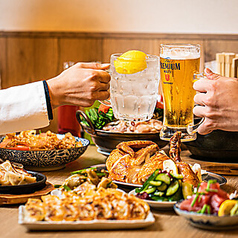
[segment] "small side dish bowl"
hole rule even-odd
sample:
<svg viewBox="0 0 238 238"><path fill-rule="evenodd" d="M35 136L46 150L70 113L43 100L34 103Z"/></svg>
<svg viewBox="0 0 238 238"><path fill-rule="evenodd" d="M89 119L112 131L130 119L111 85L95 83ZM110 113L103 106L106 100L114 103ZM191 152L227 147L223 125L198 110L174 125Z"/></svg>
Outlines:
<svg viewBox="0 0 238 238"><path fill-rule="evenodd" d="M221 216L213 215L201 214L194 212L190 212L183 210L180 209L181 200L174 205L174 209L177 214L185 218L189 223L195 227L203 229L212 230L220 230L233 229L237 229L238 227L238 215L232 216Z"/></svg>
<svg viewBox="0 0 238 238"><path fill-rule="evenodd" d="M83 146L65 149L49 150L31 150L27 151L21 150L13 150L2 148L0 148L0 157L4 160L8 160L12 162L20 163L26 168L33 170L44 171L56 170L65 167L66 164L71 162L77 159L85 152L87 148L90 143L89 140L81 138L75 137L77 141L81 141ZM65 135L57 135L60 139ZM2 138L0 142L4 139Z"/></svg>
<svg viewBox="0 0 238 238"><path fill-rule="evenodd" d="M109 155L111 151L115 149L118 144L123 141L142 140L149 140L155 142L161 148L162 148L169 143L160 139L159 133L127 133L113 132L96 129L94 127L92 123L86 114L82 111L78 110L76 113L76 117L79 123L83 129L85 131L90 135L91 135L92 139L96 145L99 149L99 153L100 152L107 154L107 152ZM82 123L81 122L81 116L86 120L89 125L89 127Z"/></svg>

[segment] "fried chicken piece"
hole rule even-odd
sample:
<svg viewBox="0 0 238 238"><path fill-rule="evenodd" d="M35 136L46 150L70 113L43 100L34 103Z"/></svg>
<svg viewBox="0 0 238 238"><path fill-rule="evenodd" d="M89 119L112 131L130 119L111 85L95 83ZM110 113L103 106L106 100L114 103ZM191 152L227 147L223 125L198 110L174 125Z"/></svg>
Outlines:
<svg viewBox="0 0 238 238"><path fill-rule="evenodd" d="M170 140L170 149L169 154L170 158L177 162L177 161L181 161L180 155L181 149L181 132L179 131L175 133Z"/></svg>
<svg viewBox="0 0 238 238"><path fill-rule="evenodd" d="M184 162L176 162L176 166L177 164L179 174L182 174L183 176L183 180L181 181L191 184L195 187L197 187L200 182L198 177L194 172L190 166L190 165Z"/></svg>
<svg viewBox="0 0 238 238"><path fill-rule="evenodd" d="M138 184L143 184L155 170L155 169L159 169L163 170L163 161L168 159L170 158L166 155L158 151L154 156L148 158L147 160L141 168L139 174L138 172L137 177L131 182Z"/></svg>

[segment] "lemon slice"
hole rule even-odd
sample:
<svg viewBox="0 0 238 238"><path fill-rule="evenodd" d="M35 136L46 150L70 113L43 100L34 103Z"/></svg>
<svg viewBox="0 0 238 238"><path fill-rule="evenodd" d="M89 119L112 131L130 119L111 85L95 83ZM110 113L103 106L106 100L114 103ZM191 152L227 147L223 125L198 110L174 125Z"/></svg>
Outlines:
<svg viewBox="0 0 238 238"><path fill-rule="evenodd" d="M183 182L182 185L182 190L183 198L186 199L188 198L186 197L189 197L193 195L193 185L186 182Z"/></svg>
<svg viewBox="0 0 238 238"><path fill-rule="evenodd" d="M225 200L221 205L218 212L218 216L221 216L230 215L230 212L233 207L234 207L237 202L236 200Z"/></svg>
<svg viewBox="0 0 238 238"><path fill-rule="evenodd" d="M146 62L147 56L144 52L136 50L131 50L124 53L115 60L114 63L115 69L118 73L123 74L133 74L142 71L147 68L147 64Z"/></svg>
<svg viewBox="0 0 238 238"><path fill-rule="evenodd" d="M173 160L169 159L164 161L163 162L163 170L167 170L165 171L170 172L174 175L178 175L178 169L176 164Z"/></svg>

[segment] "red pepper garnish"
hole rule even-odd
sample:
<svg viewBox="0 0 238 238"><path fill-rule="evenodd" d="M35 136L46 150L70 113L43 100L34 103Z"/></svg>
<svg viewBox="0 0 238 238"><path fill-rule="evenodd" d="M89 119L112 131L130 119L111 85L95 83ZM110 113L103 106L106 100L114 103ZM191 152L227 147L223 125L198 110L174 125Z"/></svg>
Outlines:
<svg viewBox="0 0 238 238"><path fill-rule="evenodd" d="M111 106L103 105L105 104L100 104L98 111L98 112L102 111L100 112L107 113Z"/></svg>

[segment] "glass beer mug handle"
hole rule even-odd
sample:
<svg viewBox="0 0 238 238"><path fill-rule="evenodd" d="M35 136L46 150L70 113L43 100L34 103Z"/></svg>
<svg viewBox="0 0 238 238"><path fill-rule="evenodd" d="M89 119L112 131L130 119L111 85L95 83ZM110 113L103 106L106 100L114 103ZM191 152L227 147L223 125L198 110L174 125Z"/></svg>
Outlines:
<svg viewBox="0 0 238 238"><path fill-rule="evenodd" d="M202 118L197 124L193 125L194 124L189 124L187 128L187 131L189 135L192 135L196 133L197 132L197 128L204 122L205 118Z"/></svg>
<svg viewBox="0 0 238 238"><path fill-rule="evenodd" d="M99 102L107 106L111 106L111 104L110 97L109 99L103 100L98 100ZM111 77L111 73L110 69L109 69L105 70L105 71L110 74Z"/></svg>

